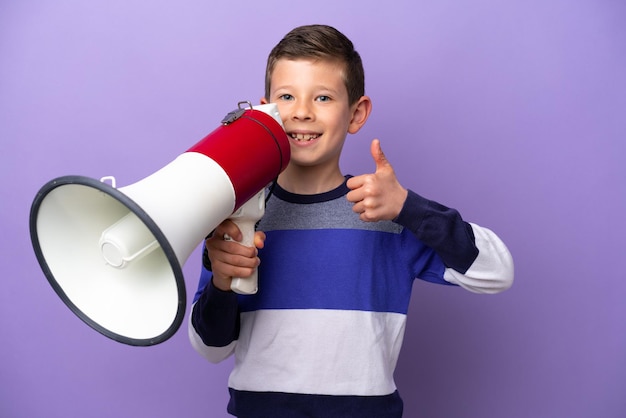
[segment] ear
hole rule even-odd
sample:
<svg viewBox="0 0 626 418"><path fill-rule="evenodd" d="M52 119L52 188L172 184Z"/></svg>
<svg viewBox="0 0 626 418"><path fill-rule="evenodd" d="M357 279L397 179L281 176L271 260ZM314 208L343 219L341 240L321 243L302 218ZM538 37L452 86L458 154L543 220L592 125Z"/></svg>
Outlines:
<svg viewBox="0 0 626 418"><path fill-rule="evenodd" d="M260 104L265 105L263 104L267 104L270 102L264 97L263 96L260 100Z"/></svg>
<svg viewBox="0 0 626 418"><path fill-rule="evenodd" d="M347 131L351 134L358 132L367 120L372 110L372 104L371 99L367 96L363 96L352 106L352 117Z"/></svg>

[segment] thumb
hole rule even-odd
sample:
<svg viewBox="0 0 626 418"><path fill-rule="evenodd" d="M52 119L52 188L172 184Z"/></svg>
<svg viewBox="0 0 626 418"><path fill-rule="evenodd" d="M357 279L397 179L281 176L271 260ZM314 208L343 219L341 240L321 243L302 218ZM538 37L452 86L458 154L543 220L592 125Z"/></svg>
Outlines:
<svg viewBox="0 0 626 418"><path fill-rule="evenodd" d="M386 168L390 166L390 164L382 150L379 139L374 139L371 144L371 154L373 158L376 165L376 171Z"/></svg>

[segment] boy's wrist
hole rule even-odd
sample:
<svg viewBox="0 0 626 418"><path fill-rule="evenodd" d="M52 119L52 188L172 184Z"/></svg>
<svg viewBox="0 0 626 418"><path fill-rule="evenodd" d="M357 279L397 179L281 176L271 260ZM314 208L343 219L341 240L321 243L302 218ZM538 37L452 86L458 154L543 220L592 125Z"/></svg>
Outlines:
<svg viewBox="0 0 626 418"><path fill-rule="evenodd" d="M424 216L428 210L429 204L430 201L409 189L408 190L401 209L399 213L393 221L416 232L418 230Z"/></svg>
<svg viewBox="0 0 626 418"><path fill-rule="evenodd" d="M230 285L230 280L227 279L221 280L213 276L212 280L211 282L213 287L217 290L221 292L231 292Z"/></svg>

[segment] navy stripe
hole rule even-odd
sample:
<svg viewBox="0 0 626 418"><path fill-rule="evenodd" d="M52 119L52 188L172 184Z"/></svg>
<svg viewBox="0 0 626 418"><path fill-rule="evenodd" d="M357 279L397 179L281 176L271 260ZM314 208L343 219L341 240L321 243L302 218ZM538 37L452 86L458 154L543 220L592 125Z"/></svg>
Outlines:
<svg viewBox="0 0 626 418"><path fill-rule="evenodd" d="M441 260L432 250L421 243L408 230L400 235L385 232L349 229L331 229L327 230L293 230L268 232L264 250L259 251L261 262L259 269L259 292L255 295L239 297L241 311L265 309L334 309L382 312L407 313L413 280L417 277L430 281L446 283L442 278L444 266ZM387 258L383 255L395 252L395 257ZM265 271L273 273L265 275Z"/></svg>
<svg viewBox="0 0 626 418"><path fill-rule="evenodd" d="M353 418L401 418L403 411L403 403L397 391L389 395L381 396L340 396L297 394L270 392L257 392L239 391L229 388L231 398L227 408L229 413L241 418L267 418L271 417L290 418L330 417Z"/></svg>
<svg viewBox="0 0 626 418"><path fill-rule="evenodd" d="M471 225L464 221L458 211L427 199L410 190L406 202L396 221L414 232L419 239L436 250L447 266L463 274L468 270L476 259L479 251L475 243L475 239Z"/></svg>
<svg viewBox="0 0 626 418"><path fill-rule="evenodd" d="M346 181L336 188L327 192L316 194L307 195L291 193L281 187L276 182L273 194L281 200L291 203L302 204L308 204L328 202L342 197L347 194L350 190L347 186L347 181L351 176L345 176Z"/></svg>
<svg viewBox="0 0 626 418"><path fill-rule="evenodd" d="M240 325L240 320L236 296L232 291L225 292L215 287L210 280L205 289L194 302L195 303L191 313L191 321L193 326L205 345L216 347L222 347L226 346L239 337Z"/></svg>

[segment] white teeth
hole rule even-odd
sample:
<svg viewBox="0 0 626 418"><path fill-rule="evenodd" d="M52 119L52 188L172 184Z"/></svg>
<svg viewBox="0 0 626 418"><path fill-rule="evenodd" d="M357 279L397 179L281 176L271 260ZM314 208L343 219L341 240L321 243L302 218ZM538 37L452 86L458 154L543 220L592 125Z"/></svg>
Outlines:
<svg viewBox="0 0 626 418"><path fill-rule="evenodd" d="M317 138L320 136L317 134L305 134L291 133L290 135L292 139L294 139L297 141L303 141L307 142Z"/></svg>

